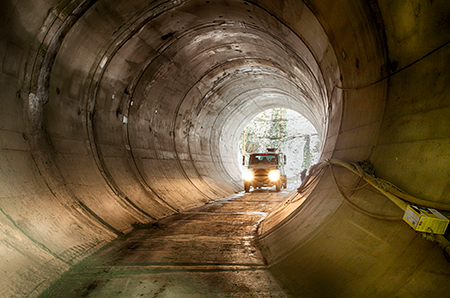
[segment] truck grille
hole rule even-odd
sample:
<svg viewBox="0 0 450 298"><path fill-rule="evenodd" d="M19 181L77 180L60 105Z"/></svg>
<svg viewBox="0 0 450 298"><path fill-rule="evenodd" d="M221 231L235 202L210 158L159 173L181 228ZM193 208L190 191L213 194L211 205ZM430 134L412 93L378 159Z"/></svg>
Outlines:
<svg viewBox="0 0 450 298"><path fill-rule="evenodd" d="M254 169L254 174L255 180L262 181L268 180L268 176L269 170L267 169Z"/></svg>

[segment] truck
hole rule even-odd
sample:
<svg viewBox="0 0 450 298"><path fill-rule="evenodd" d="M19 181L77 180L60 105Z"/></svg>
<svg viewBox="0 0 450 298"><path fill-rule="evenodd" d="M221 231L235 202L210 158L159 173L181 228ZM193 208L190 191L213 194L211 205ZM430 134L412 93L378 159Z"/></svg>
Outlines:
<svg viewBox="0 0 450 298"><path fill-rule="evenodd" d="M253 153L248 154L248 159L244 155L243 161L243 165L248 167L243 174L244 188L245 192L249 192L251 186L254 189L258 189L262 187L271 187L275 186L277 193L283 188L287 188L287 180L284 169L284 165L286 164L286 157L283 153L277 152L277 148L267 148L267 152Z"/></svg>

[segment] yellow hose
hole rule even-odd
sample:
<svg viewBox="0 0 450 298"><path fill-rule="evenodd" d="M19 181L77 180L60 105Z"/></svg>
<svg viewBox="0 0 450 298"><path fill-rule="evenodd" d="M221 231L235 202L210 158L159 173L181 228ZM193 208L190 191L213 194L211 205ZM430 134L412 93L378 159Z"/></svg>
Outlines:
<svg viewBox="0 0 450 298"><path fill-rule="evenodd" d="M327 160L326 162L344 167L348 169L357 175L361 177L367 182L388 198L401 209L405 212L408 205L408 204L399 198L392 194L387 192L380 187L375 183L376 179L366 174L360 167L356 165L356 166L340 160L334 159L330 159L332 160Z"/></svg>
<svg viewBox="0 0 450 298"><path fill-rule="evenodd" d="M380 187L376 182L379 180L368 175L356 164L350 164L346 162L336 159L326 160L326 162L344 167L348 169L357 175L361 177L370 184L390 199L399 207L403 210L407 210L406 209L407 204L403 201L401 199L405 200L413 204L444 211L450 211L450 205L444 203L432 202L415 197L410 195L405 192L399 190L390 183L385 183L390 186L387 190Z"/></svg>
<svg viewBox="0 0 450 298"><path fill-rule="evenodd" d="M402 220L402 217L390 216L379 215L365 210L361 208L352 202L348 199L340 188L332 166L331 163L328 163L330 168L333 179L338 190L338 191L346 203L347 203L353 208L359 212L360 212L370 217L382 220L388 220L393 221Z"/></svg>
<svg viewBox="0 0 450 298"><path fill-rule="evenodd" d="M408 205L403 199L415 204L427 207L441 210L450 211L450 205L439 203L431 202L414 197L391 186L387 191L382 188L376 183L377 179L372 177L365 173L363 169L357 164L352 164L336 159L325 160L325 164L332 164L344 167L363 179L388 198L401 209L405 212ZM442 235L436 235L424 233L421 233L422 237L428 240L438 243L443 250L447 258L450 258L450 241ZM322 168L321 164L316 168ZM388 185L392 185L389 182Z"/></svg>

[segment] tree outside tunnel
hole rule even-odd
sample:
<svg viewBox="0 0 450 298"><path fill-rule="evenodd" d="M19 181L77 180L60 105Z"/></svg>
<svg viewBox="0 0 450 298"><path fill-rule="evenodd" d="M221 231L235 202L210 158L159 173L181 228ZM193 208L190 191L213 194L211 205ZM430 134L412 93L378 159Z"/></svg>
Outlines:
<svg viewBox="0 0 450 298"><path fill-rule="evenodd" d="M301 183L300 174L304 169L308 169L311 165L317 162L320 157L321 151L321 144L319 136L313 125L304 117L300 114L292 110L284 108L272 108L264 111L253 118L246 126L242 132L239 144L239 159L243 155L254 152L264 152L268 148L277 148L287 156L286 174L288 178L288 184L292 186Z"/></svg>

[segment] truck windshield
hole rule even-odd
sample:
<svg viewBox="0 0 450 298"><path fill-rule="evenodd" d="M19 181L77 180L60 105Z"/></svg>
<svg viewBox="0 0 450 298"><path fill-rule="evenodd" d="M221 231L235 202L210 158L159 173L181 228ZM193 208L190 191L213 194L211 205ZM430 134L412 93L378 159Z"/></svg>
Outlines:
<svg viewBox="0 0 450 298"><path fill-rule="evenodd" d="M258 164L269 164L276 165L278 162L278 156L273 154L264 154L258 155L260 154L253 154L255 155L251 155L250 158L249 164L253 165Z"/></svg>

